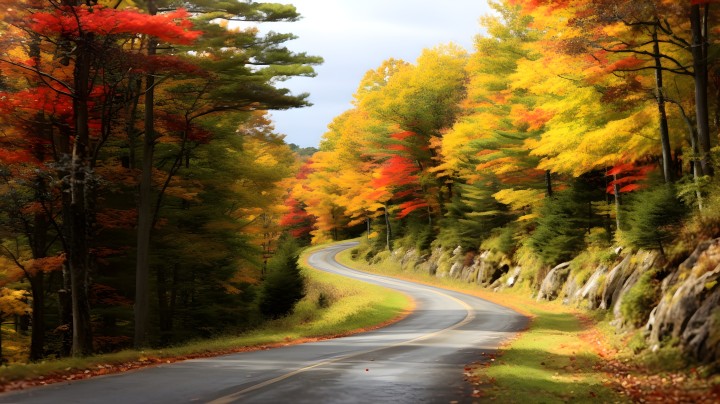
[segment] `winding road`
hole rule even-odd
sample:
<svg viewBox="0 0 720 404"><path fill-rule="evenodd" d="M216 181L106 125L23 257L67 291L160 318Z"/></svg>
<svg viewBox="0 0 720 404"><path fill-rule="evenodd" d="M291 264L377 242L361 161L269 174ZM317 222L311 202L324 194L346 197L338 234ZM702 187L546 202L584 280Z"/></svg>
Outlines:
<svg viewBox="0 0 720 404"><path fill-rule="evenodd" d="M403 320L378 330L341 338L274 349L184 361L121 374L105 376L69 383L57 384L0 395L0 403L171 403L196 402L217 404L237 403L472 403L472 386L464 380L464 365L484 359L481 353L494 351L501 342L525 326L527 319L511 310L477 298L456 292L353 270L336 262L335 255L343 249L351 248L356 243L343 243L312 253L308 262L315 268L398 290L412 296L416 303L416 310Z"/></svg>

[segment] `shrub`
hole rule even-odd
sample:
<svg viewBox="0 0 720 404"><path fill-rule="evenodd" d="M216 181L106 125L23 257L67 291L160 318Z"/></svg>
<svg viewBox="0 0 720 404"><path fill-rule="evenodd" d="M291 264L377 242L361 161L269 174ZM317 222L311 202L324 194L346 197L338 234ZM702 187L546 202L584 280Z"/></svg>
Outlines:
<svg viewBox="0 0 720 404"><path fill-rule="evenodd" d="M641 275L638 281L627 293L622 299L620 309L621 314L626 322L636 327L642 326L647 320L653 308L656 304L658 300L659 288L658 282L655 278L658 271L651 270Z"/></svg>
<svg viewBox="0 0 720 404"><path fill-rule="evenodd" d="M263 315L270 318L277 318L282 317L290 313L295 305L305 294L305 282L298 265L298 248L293 239L285 239L280 245L276 253L268 263L268 274L262 285L260 297L259 308Z"/></svg>
<svg viewBox="0 0 720 404"><path fill-rule="evenodd" d="M516 241L514 237L516 232L518 231L517 226L512 223L501 228L494 229L491 236L482 242L481 248L487 250L496 251L511 257L517 248Z"/></svg>

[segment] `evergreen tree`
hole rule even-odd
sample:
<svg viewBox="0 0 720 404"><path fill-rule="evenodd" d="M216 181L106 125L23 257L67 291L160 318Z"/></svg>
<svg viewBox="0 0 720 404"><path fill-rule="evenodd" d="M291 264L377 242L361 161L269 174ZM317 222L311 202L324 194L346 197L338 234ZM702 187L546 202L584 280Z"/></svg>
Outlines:
<svg viewBox="0 0 720 404"><path fill-rule="evenodd" d="M638 193L630 204L629 211L626 215L630 228L626 233L626 237L629 243L636 248L659 249L663 255L665 254L663 242L672 236L672 226L678 222L685 214L685 209L676 196L672 185L651 188Z"/></svg>
<svg viewBox="0 0 720 404"><path fill-rule="evenodd" d="M291 312L295 305L305 294L305 282L298 265L298 247L294 240L286 237L281 243L276 253L268 263L268 273L262 288L259 306L261 312L265 317L274 318L283 317Z"/></svg>
<svg viewBox="0 0 720 404"><path fill-rule="evenodd" d="M530 236L528 240L531 247L540 257L543 263L549 265L554 265L572 258L584 245L584 235L589 232L591 228L602 224L603 218L594 212L592 202L603 198L602 190L598 187L593 186L592 178L582 177L575 180L570 189L556 193L554 197L545 199L544 203L539 212L536 229Z"/></svg>

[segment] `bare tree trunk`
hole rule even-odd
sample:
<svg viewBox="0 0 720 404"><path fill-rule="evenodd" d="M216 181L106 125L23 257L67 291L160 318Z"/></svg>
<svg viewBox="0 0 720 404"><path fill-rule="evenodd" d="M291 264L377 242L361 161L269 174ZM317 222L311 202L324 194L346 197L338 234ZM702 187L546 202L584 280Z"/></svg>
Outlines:
<svg viewBox="0 0 720 404"><path fill-rule="evenodd" d="M546 192L546 196L550 199L553 195L552 183L550 170L546 170L545 173Z"/></svg>
<svg viewBox="0 0 720 404"><path fill-rule="evenodd" d="M696 118L697 122L701 169L704 175L713 175L714 171L710 153L711 145L709 129L708 94L708 79L706 29L703 28L707 20L701 14L700 5L691 5L690 23L691 21L692 43L691 48L693 60L695 88ZM709 3L706 7L706 14L709 7Z"/></svg>
<svg viewBox="0 0 720 404"><path fill-rule="evenodd" d="M387 202L384 207L384 215L386 227L386 246L387 250L390 250L391 248L392 231L391 226L390 219L389 221L388 207Z"/></svg>
<svg viewBox="0 0 720 404"><path fill-rule="evenodd" d="M93 347L89 300L89 276L90 260L88 240L89 229L88 222L89 213L87 208L88 194L87 183L90 173L88 162L89 148L89 104L91 60L91 34L84 34L85 38L77 43L74 73L75 96L73 104L75 127L75 141L73 145L70 170L70 202L65 219L70 240L69 244L68 259L70 275L73 322L73 335L72 354L77 357L92 354Z"/></svg>
<svg viewBox="0 0 720 404"><path fill-rule="evenodd" d="M154 113L154 95L155 77L149 73L146 77L145 100L145 108L143 153L141 166L142 171L139 189L137 251L136 274L136 283L134 313L135 326L134 341L135 348L143 348L149 345L149 311L150 305L149 288L149 267L150 243L153 219L152 214L152 174L155 140ZM148 37L148 55L156 55L157 43L154 38ZM147 1L148 14L153 15L157 14L158 9L154 0Z"/></svg>
<svg viewBox="0 0 720 404"><path fill-rule="evenodd" d="M670 183L674 181L672 166L672 156L665 102L665 98L663 82L662 65L660 57L660 45L658 40L657 27L656 25L652 35L655 66L656 98L660 123L660 133L662 152L663 171L665 182Z"/></svg>
<svg viewBox="0 0 720 404"><path fill-rule="evenodd" d="M613 185L613 191L615 200L616 216L616 231L620 231L621 228L620 209L621 202L620 201L619 188L617 182L617 175L613 173L613 179L615 183Z"/></svg>

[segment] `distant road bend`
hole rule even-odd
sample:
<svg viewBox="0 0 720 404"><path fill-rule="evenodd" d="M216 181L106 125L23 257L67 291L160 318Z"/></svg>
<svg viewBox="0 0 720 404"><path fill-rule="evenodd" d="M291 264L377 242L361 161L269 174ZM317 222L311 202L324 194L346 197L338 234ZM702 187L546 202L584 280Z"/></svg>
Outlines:
<svg viewBox="0 0 720 404"><path fill-rule="evenodd" d="M318 269L398 290L412 296L416 302L416 310L400 322L377 330L347 337L274 349L192 360L157 366L137 371L29 389L0 395L0 403L170 403L193 402L218 404L238 403L472 403L472 386L463 380L464 365L483 359L481 353L495 350L499 343L525 326L527 319L513 311L478 298L447 290L353 270L335 262L335 254L357 243L343 243L316 252L309 257L310 264Z"/></svg>

